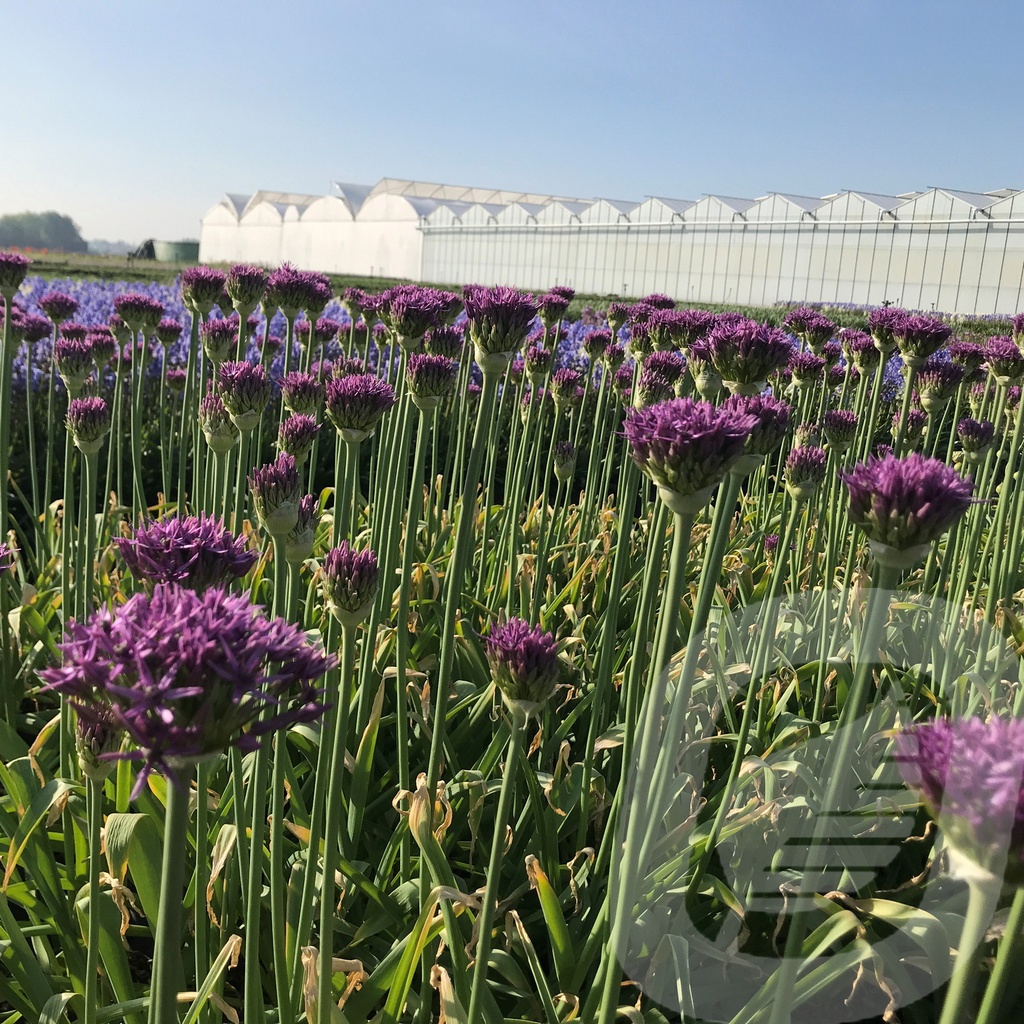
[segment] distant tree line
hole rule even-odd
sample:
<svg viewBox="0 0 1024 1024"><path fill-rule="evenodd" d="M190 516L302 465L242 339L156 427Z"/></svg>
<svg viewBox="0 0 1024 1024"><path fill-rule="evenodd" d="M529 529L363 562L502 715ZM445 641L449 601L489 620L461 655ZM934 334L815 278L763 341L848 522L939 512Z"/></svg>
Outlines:
<svg viewBox="0 0 1024 1024"><path fill-rule="evenodd" d="M9 247L56 250L77 253L87 253L88 244L82 237L77 226L69 216L52 211L40 213L27 212L0 216L0 247Z"/></svg>

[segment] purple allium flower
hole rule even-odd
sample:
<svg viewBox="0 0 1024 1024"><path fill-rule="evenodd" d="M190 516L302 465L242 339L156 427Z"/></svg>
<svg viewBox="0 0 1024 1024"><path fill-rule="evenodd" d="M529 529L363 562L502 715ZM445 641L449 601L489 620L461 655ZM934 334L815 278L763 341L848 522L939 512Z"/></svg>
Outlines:
<svg viewBox="0 0 1024 1024"><path fill-rule="evenodd" d="M326 393L326 404L327 414L346 442L357 443L371 436L381 418L395 403L395 394L391 385L372 374L361 374L335 378L327 382Z"/></svg>
<svg viewBox="0 0 1024 1024"><path fill-rule="evenodd" d="M821 348L819 353L825 361L829 369L836 367L843 355L843 347L841 343L833 340L825 343Z"/></svg>
<svg viewBox="0 0 1024 1024"><path fill-rule="evenodd" d="M608 345L612 343L612 336L611 331L603 328L598 328L588 332L582 339L582 346L590 362L595 363L602 357Z"/></svg>
<svg viewBox="0 0 1024 1024"><path fill-rule="evenodd" d="M300 565L313 555L315 534L319 519L318 501L315 495L306 495L300 501L296 525L288 535L285 542L285 560L291 565Z"/></svg>
<svg viewBox="0 0 1024 1024"><path fill-rule="evenodd" d="M1007 411L1011 412L1017 408L1020 403L1022 392L1022 388L1018 385L1012 385L1006 389L1005 406Z"/></svg>
<svg viewBox="0 0 1024 1024"><path fill-rule="evenodd" d="M1013 340L1019 344L1024 340L1024 314L1018 314L1011 318L1011 324Z"/></svg>
<svg viewBox="0 0 1024 1024"><path fill-rule="evenodd" d="M570 440L564 440L555 443L553 454L553 466L556 479L561 482L567 482L571 480L575 471L577 456L576 446Z"/></svg>
<svg viewBox="0 0 1024 1024"><path fill-rule="evenodd" d="M781 446L789 431L793 409L790 405L771 396L761 395L752 396L729 396L721 407L746 415L756 417L756 422L748 437L745 453L749 455L766 456Z"/></svg>
<svg viewBox="0 0 1024 1024"><path fill-rule="evenodd" d="M779 534L768 534L764 536L764 551L767 557L774 555L778 547L779 541Z"/></svg>
<svg viewBox="0 0 1024 1024"><path fill-rule="evenodd" d="M246 264L235 264L230 268L225 281L225 290L233 306L240 316L247 316L254 311L262 300L266 290L267 274L262 268ZM222 312L227 311L221 306Z"/></svg>
<svg viewBox="0 0 1024 1024"><path fill-rule="evenodd" d="M77 340L58 338L54 347L53 358L58 372L69 394L73 396L79 393L92 372L94 363L90 341L84 340Z"/></svg>
<svg viewBox="0 0 1024 1024"><path fill-rule="evenodd" d="M800 352L793 355L790 361L789 367L793 383L799 387L813 386L821 383L825 372L826 364L825 360L811 352Z"/></svg>
<svg viewBox="0 0 1024 1024"><path fill-rule="evenodd" d="M583 402L584 392L582 387L583 377L581 372L568 368L564 368L554 372L550 378L549 385L552 396L557 407L569 409L577 408Z"/></svg>
<svg viewBox="0 0 1024 1024"><path fill-rule="evenodd" d="M117 353L117 342L109 328L103 327L92 329L88 332L87 337L95 364L101 371L107 366Z"/></svg>
<svg viewBox="0 0 1024 1024"><path fill-rule="evenodd" d="M179 285L183 302L190 309L203 316L207 315L220 297L226 283L226 274L219 270L205 266L196 266L183 271L180 276Z"/></svg>
<svg viewBox="0 0 1024 1024"><path fill-rule="evenodd" d="M695 342L703 340L715 325L715 314L708 310L694 309L679 310L678 321L680 333L680 345L685 349Z"/></svg>
<svg viewBox="0 0 1024 1024"><path fill-rule="evenodd" d="M376 556L372 550L357 551L343 541L338 547L333 548L325 555L321 571L321 580L326 607L344 627L353 628L365 619L371 610L380 588L380 572Z"/></svg>
<svg viewBox="0 0 1024 1024"><path fill-rule="evenodd" d="M247 479L257 516L261 525L273 537L285 537L296 525L301 494L301 482L295 459L282 451L274 462L255 470Z"/></svg>
<svg viewBox="0 0 1024 1024"><path fill-rule="evenodd" d="M238 328L239 322L237 317L231 317L206 320L200 325L199 332L204 352L207 356L216 366L228 359L235 353L238 345Z"/></svg>
<svg viewBox="0 0 1024 1024"><path fill-rule="evenodd" d="M83 324L71 321L61 324L58 329L58 337L72 340L83 340L91 334L92 329Z"/></svg>
<svg viewBox="0 0 1024 1024"><path fill-rule="evenodd" d="M177 320L168 317L160 320L156 327L155 333L158 341L166 349L179 340L183 330L182 326Z"/></svg>
<svg viewBox="0 0 1024 1024"><path fill-rule="evenodd" d="M616 370L612 379L612 385L617 398L624 404L629 404L634 380L634 370L632 366L623 365Z"/></svg>
<svg viewBox="0 0 1024 1024"><path fill-rule="evenodd" d="M479 288L466 292L465 307L469 322L470 337L474 346L476 361L485 372L503 369L511 360L512 355L522 346L537 312L536 306L529 297L511 287L500 286L493 288Z"/></svg>
<svg viewBox="0 0 1024 1024"><path fill-rule="evenodd" d="M640 300L640 303L650 307L655 310L665 310L670 311L675 309L675 300L668 296L661 293L651 293Z"/></svg>
<svg viewBox="0 0 1024 1024"><path fill-rule="evenodd" d="M810 446L794 448L789 454L786 461L784 471L787 490L796 501L806 501L813 497L824 480L826 472L827 456L822 448Z"/></svg>
<svg viewBox="0 0 1024 1024"><path fill-rule="evenodd" d="M461 358L464 346L464 336L461 328L449 325L445 325L433 328L424 334L424 347L429 354L443 356L450 359L457 360Z"/></svg>
<svg viewBox="0 0 1024 1024"><path fill-rule="evenodd" d="M87 398L73 398L69 403L65 423L76 447L85 455L94 455L98 453L111 426L111 417L105 400L97 396Z"/></svg>
<svg viewBox="0 0 1024 1024"><path fill-rule="evenodd" d="M615 336L629 322L630 304L619 302L610 303L605 313L605 317L611 331Z"/></svg>
<svg viewBox="0 0 1024 1024"><path fill-rule="evenodd" d="M188 376L187 370L181 366L169 366L166 372L166 385L172 394L181 394L184 390L187 382ZM94 344L93 351L95 356L96 352L96 348Z"/></svg>
<svg viewBox="0 0 1024 1024"><path fill-rule="evenodd" d="M312 329L313 340L317 345L324 346L334 340L344 328L341 321L326 316L323 316L312 322ZM307 320L303 322L308 324L312 321Z"/></svg>
<svg viewBox="0 0 1024 1024"><path fill-rule="evenodd" d="M901 325L908 315L905 310L895 307L883 307L870 311L868 324L869 332L874 341L876 347L881 354L887 355L895 349L896 345L894 330Z"/></svg>
<svg viewBox="0 0 1024 1024"><path fill-rule="evenodd" d="M654 344L649 324L645 321L631 323L629 334L629 347L630 353L635 360L642 361L654 351Z"/></svg>
<svg viewBox="0 0 1024 1024"><path fill-rule="evenodd" d="M525 369L534 383L542 383L551 370L553 362L553 351L538 344L529 346L525 354Z"/></svg>
<svg viewBox="0 0 1024 1024"><path fill-rule="evenodd" d="M550 330L564 317L571 301L561 295L552 292L542 296L537 302L537 315L545 329Z"/></svg>
<svg viewBox="0 0 1024 1024"><path fill-rule="evenodd" d="M319 417L323 407L326 389L323 381L313 374L299 371L292 371L285 375L280 382L283 403L290 412L303 415Z"/></svg>
<svg viewBox="0 0 1024 1024"><path fill-rule="evenodd" d="M655 350L644 360L643 370L658 376L671 386L675 385L686 371L686 361L680 353L672 350Z"/></svg>
<svg viewBox="0 0 1024 1024"><path fill-rule="evenodd" d="M52 325L46 317L34 314L26 314L20 318L20 332L24 341L30 346L45 339L49 339L52 333Z"/></svg>
<svg viewBox="0 0 1024 1024"><path fill-rule="evenodd" d="M353 321L357 320L363 313L367 298L367 293L361 288L352 286L345 289L342 298L342 304L349 313L350 317Z"/></svg>
<svg viewBox="0 0 1024 1024"><path fill-rule="evenodd" d="M665 401L674 397L674 385L658 372L649 370L645 364L641 369L632 397L633 406L639 408ZM653 353L651 357L658 353Z"/></svg>
<svg viewBox="0 0 1024 1024"><path fill-rule="evenodd" d="M964 369L951 362L946 362L936 358L932 358L927 360L919 370L915 379L915 386L923 408L929 413L939 411L956 395L964 376Z"/></svg>
<svg viewBox="0 0 1024 1024"><path fill-rule="evenodd" d="M952 848L989 872L1018 885L1024 868L1024 719L972 718L955 720L939 719L914 726L897 738L895 759L909 787L917 792L929 813L937 820Z"/></svg>
<svg viewBox="0 0 1024 1024"><path fill-rule="evenodd" d="M851 447L856 437L858 418L854 411L843 409L827 411L824 416L822 426L823 433L831 449L838 452L845 452Z"/></svg>
<svg viewBox="0 0 1024 1024"><path fill-rule="evenodd" d="M332 364L327 364L329 376L336 378L363 375L367 373L366 360L356 357L348 358L341 356Z"/></svg>
<svg viewBox="0 0 1024 1024"><path fill-rule="evenodd" d="M116 768L113 758L118 752L125 734L108 703L100 701L93 706L94 715L87 719L76 714L75 727L75 742L79 765L86 778L93 782L103 783Z"/></svg>
<svg viewBox="0 0 1024 1024"><path fill-rule="evenodd" d="M782 326L790 332L800 338L804 337L808 324L820 315L817 311L808 307L799 307L789 311L782 320Z"/></svg>
<svg viewBox="0 0 1024 1024"><path fill-rule="evenodd" d="M904 361L908 366L917 367L947 344L952 334L950 326L939 319L921 315L909 315L898 322L892 329L892 333Z"/></svg>
<svg viewBox="0 0 1024 1024"><path fill-rule="evenodd" d="M607 345L601 357L603 365L609 370L613 372L619 369L625 361L625 350L621 343L614 341Z"/></svg>
<svg viewBox="0 0 1024 1024"><path fill-rule="evenodd" d="M957 434L964 451L973 454L984 452L991 446L994 438L994 424L988 421L979 421L972 418L964 418L957 423Z"/></svg>
<svg viewBox="0 0 1024 1024"><path fill-rule="evenodd" d="M485 643L486 655L494 681L509 708L528 717L538 713L554 694L562 674L556 641L552 634L519 618L511 618L504 623L493 627Z"/></svg>
<svg viewBox="0 0 1024 1024"><path fill-rule="evenodd" d="M439 355L415 354L408 357L406 378L412 399L420 410L429 411L437 407L441 400L450 396L454 393L458 372L458 363L454 360Z"/></svg>
<svg viewBox="0 0 1024 1024"><path fill-rule="evenodd" d="M133 536L113 540L134 578L154 584L174 583L200 593L211 587L225 586L245 576L257 561L258 553L246 550L244 537L235 537L219 520L205 513L194 516L180 517L174 516L148 522L136 528Z"/></svg>
<svg viewBox="0 0 1024 1024"><path fill-rule="evenodd" d="M41 296L36 303L49 319L55 325L71 319L80 307L78 301L72 296L60 291L49 291Z"/></svg>
<svg viewBox="0 0 1024 1024"><path fill-rule="evenodd" d="M113 301L115 311L122 319L131 331L136 333L142 330L149 332L154 331L165 313L164 304L148 295L130 292L115 297Z"/></svg>
<svg viewBox="0 0 1024 1024"><path fill-rule="evenodd" d="M966 341L953 341L948 347L949 356L952 363L963 368L968 374L980 369L985 361L985 350L983 346L974 342Z"/></svg>
<svg viewBox="0 0 1024 1024"><path fill-rule="evenodd" d="M764 389L764 383L772 373L787 366L793 354L793 347L788 337L782 330L748 321L736 323L722 323L721 318L706 338L708 357L714 369L734 392L750 393Z"/></svg>
<svg viewBox="0 0 1024 1024"><path fill-rule="evenodd" d="M299 467L304 466L321 426L312 416L304 414L293 414L281 422L278 434L278 448L292 457Z"/></svg>
<svg viewBox="0 0 1024 1024"><path fill-rule="evenodd" d="M906 423L903 433L904 443L912 447L917 445L923 437L928 418L926 413L920 409L912 408L908 410ZM899 436L901 424L901 412L897 411L892 417L891 431L894 438Z"/></svg>
<svg viewBox="0 0 1024 1024"><path fill-rule="evenodd" d="M278 269L271 272L267 278L262 301L269 319L271 311L280 308L286 317L293 319L304 308L311 297L309 285L311 281L306 275L286 262Z"/></svg>
<svg viewBox="0 0 1024 1024"><path fill-rule="evenodd" d="M984 348L984 353L989 371L997 383L1004 386L1019 382L1024 375L1024 357L1018 347L1008 336L997 336L989 339Z"/></svg>
<svg viewBox="0 0 1024 1024"><path fill-rule="evenodd" d="M151 770L162 770L173 777L180 763L197 761L237 744L244 750L255 750L263 736L297 723L314 721L324 712L323 691L317 684L334 660L309 644L302 629L281 619L270 619L244 595L234 595L214 587L201 594L174 584L159 584L150 595L138 593L113 611L102 607L86 624L70 620L62 645L63 665L39 672L46 686L67 696L82 720L96 722L108 712L139 749L125 756L144 763L134 791L138 794Z"/></svg>
<svg viewBox="0 0 1024 1024"><path fill-rule="evenodd" d="M22 254L13 252L0 252L0 294L11 300L25 279L30 260Z"/></svg>
<svg viewBox="0 0 1024 1024"><path fill-rule="evenodd" d="M644 472L658 485L659 493L673 511L686 512L704 506L712 491L743 453L748 436L757 424L757 417L743 412L685 398L676 398L641 409L631 409L626 415L624 429L634 459Z"/></svg>
<svg viewBox="0 0 1024 1024"><path fill-rule="evenodd" d="M576 293L575 289L569 286L563 285L554 285L549 290L549 294L559 296L570 302L575 297Z"/></svg>
<svg viewBox="0 0 1024 1024"><path fill-rule="evenodd" d="M229 361L220 365L218 375L218 390L224 404L240 432L247 433L257 426L272 396L272 386L262 365L239 361Z"/></svg>
<svg viewBox="0 0 1024 1024"><path fill-rule="evenodd" d="M219 395L211 391L200 402L198 413L199 422L208 446L216 453L223 454L230 450L239 438L240 433Z"/></svg>
<svg viewBox="0 0 1024 1024"><path fill-rule="evenodd" d="M863 463L840 475L850 494L850 517L865 533L877 555L879 546L898 552L905 552L931 544L964 514L972 501L973 484L944 463L914 453L900 460L891 455Z"/></svg>

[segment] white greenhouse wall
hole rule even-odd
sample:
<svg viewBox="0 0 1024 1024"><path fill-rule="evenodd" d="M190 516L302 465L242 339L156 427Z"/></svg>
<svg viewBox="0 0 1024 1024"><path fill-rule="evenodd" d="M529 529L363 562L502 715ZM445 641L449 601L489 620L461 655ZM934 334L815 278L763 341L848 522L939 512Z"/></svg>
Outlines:
<svg viewBox="0 0 1024 1024"><path fill-rule="evenodd" d="M443 283L509 284L537 292L559 283L596 294L634 296L658 290L684 302L718 302L735 305L801 301L876 305L886 301L916 309L971 313L1014 313L1024 308L1024 192L1005 190L987 195L936 189L894 197L847 192L821 199L771 194L758 200L707 196L698 201L649 199L638 205L598 200L587 203L569 200L489 202L486 197L434 198L443 187L386 179L357 201L330 196L271 201L286 194L258 193L251 198L227 196L202 219L200 258L205 262L249 261L275 267L286 260L306 269Z"/></svg>

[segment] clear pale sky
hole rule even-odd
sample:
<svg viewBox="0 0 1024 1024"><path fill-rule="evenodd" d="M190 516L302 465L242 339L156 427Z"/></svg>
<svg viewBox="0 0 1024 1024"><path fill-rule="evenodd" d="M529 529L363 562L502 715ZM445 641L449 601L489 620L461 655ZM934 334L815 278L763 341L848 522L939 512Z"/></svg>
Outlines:
<svg viewBox="0 0 1024 1024"><path fill-rule="evenodd" d="M0 147L0 213L53 209L72 216L88 239L198 238L199 218L227 192L250 193L262 188L324 195L333 179L371 184L384 176L528 191L641 200L646 194L695 199L708 192L752 198L773 191L817 195L851 189L893 194L936 186L975 191L1024 186L1024 68L1020 53L1024 7L1018 0L569 0L295 0L287 4L259 0L0 0L0 64L6 115Z"/></svg>

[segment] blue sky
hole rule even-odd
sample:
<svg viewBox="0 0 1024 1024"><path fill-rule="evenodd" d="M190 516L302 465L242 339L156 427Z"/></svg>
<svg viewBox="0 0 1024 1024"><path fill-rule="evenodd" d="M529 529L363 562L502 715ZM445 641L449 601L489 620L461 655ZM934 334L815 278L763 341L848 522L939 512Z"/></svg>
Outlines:
<svg viewBox="0 0 1024 1024"><path fill-rule="evenodd" d="M53 209L72 215L87 238L198 237L199 219L226 191L248 193L263 188L323 194L332 180L369 183L386 176L571 195L633 199L654 195L695 199L706 193L753 197L772 191L819 195L851 188L890 194L937 186L979 191L1024 186L1024 74L1017 44L1024 26L1024 6L1015 0L971 4L963 0L425 0L357 2L237 0L0 0L7 121L0 159L0 213Z"/></svg>

